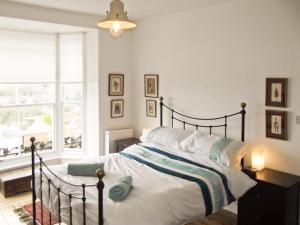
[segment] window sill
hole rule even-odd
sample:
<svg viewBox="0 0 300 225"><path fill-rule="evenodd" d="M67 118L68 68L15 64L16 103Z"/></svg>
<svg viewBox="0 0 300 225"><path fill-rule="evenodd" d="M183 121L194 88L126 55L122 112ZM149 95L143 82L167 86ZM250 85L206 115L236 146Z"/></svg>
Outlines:
<svg viewBox="0 0 300 225"><path fill-rule="evenodd" d="M18 169L21 169L27 167L31 167L31 154L26 154L28 155L20 156L21 157L7 159L3 161L0 161L0 173L7 172ZM54 151L50 151L48 152L40 153L40 154L43 158L43 162L57 161L59 164L61 160L65 160L68 159L73 160L82 159L85 153L81 152L64 152L58 153ZM36 158L36 163L37 165L40 161Z"/></svg>

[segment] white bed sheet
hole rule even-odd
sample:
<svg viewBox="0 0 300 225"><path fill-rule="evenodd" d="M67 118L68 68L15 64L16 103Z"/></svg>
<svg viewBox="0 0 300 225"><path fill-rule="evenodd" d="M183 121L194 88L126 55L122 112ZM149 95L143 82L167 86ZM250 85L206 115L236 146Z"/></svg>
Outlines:
<svg viewBox="0 0 300 225"><path fill-rule="evenodd" d="M204 216L205 214L205 207L202 194L198 185L194 183L159 172L134 160L131 160L119 154L111 154L105 159L105 169L106 175L103 180L105 184L104 193L104 211L105 225L179 225ZM158 148L211 167L216 169L227 176L229 188L236 199L243 195L245 192L255 185L255 181L252 180L242 172L225 166L217 162L203 158L199 155L174 149L167 148L153 144L146 144L149 146ZM108 191L110 187L119 177L125 175L131 175L133 179L133 189L124 202L117 203L108 198ZM87 221L87 225L98 225L97 204L97 188L87 188L87 205L86 209ZM67 174L67 164L51 167L54 172L63 179L76 184L86 183L87 184L94 184L99 180L95 177L76 177ZM48 189L47 182L45 179L42 186L44 203L50 210L53 214L58 215L58 198L57 191L53 188L51 189L50 202L48 198ZM82 225L82 200L72 200L73 216L73 225ZM69 224L69 197L61 194L61 211L62 219L65 223ZM64 192L81 195L81 189L72 187L63 183L49 174L55 185L61 187ZM39 178L36 183L38 196L40 197L39 186Z"/></svg>

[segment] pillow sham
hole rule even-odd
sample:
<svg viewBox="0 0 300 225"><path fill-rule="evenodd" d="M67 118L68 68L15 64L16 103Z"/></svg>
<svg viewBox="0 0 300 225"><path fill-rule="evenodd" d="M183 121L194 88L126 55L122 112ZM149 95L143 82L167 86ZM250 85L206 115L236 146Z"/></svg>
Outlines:
<svg viewBox="0 0 300 225"><path fill-rule="evenodd" d="M238 168L240 169L240 164L241 160L246 154L247 149L242 142L235 140L221 137L214 135L205 134L196 130L194 133L182 141L180 145L181 150L194 153L201 154L202 157L217 161L229 167Z"/></svg>
<svg viewBox="0 0 300 225"><path fill-rule="evenodd" d="M220 139L220 137L213 135L206 134L198 131L195 131L194 133L182 141L181 141L180 145L180 149L187 152L195 152L204 154L205 153L209 153L214 143Z"/></svg>
<svg viewBox="0 0 300 225"><path fill-rule="evenodd" d="M245 144L239 141L227 138L220 138L213 146L211 149L209 157L211 159L221 163L229 167L240 168L240 164L241 160L246 154L246 148Z"/></svg>
<svg viewBox="0 0 300 225"><path fill-rule="evenodd" d="M178 149L180 146L180 142L189 136L193 133L193 131L180 129L179 128L161 127L157 127L142 135L140 139L142 142L147 143L155 143L164 146Z"/></svg>

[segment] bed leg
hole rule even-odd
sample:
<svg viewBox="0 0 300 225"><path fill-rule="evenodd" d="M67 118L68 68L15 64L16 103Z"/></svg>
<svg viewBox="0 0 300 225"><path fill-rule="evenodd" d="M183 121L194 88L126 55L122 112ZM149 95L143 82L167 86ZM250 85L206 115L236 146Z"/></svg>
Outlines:
<svg viewBox="0 0 300 225"><path fill-rule="evenodd" d="M104 225L103 207L103 196L104 182L102 180L105 174L103 170L100 169L96 171L96 174L99 180L97 184L98 194L98 214L99 220L98 218L99 224L100 225Z"/></svg>
<svg viewBox="0 0 300 225"><path fill-rule="evenodd" d="M35 137L31 137L30 139L31 145L31 151L32 175L32 197L33 219L33 225L36 225L36 198L35 181Z"/></svg>

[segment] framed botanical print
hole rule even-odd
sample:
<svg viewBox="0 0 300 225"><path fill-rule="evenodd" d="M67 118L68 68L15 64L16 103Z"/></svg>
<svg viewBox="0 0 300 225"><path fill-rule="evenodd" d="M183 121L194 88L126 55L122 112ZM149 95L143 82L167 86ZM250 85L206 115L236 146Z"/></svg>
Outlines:
<svg viewBox="0 0 300 225"><path fill-rule="evenodd" d="M122 99L118 99L116 100L111 100L111 118L119 118L124 116L124 100Z"/></svg>
<svg viewBox="0 0 300 225"><path fill-rule="evenodd" d="M146 115L149 117L156 117L157 115L157 104L156 100L146 100Z"/></svg>
<svg viewBox="0 0 300 225"><path fill-rule="evenodd" d="M281 107L287 107L287 95L288 79L286 78L267 78L266 81L266 106Z"/></svg>
<svg viewBox="0 0 300 225"><path fill-rule="evenodd" d="M266 137L284 140L287 140L287 113L286 111L266 110Z"/></svg>
<svg viewBox="0 0 300 225"><path fill-rule="evenodd" d="M158 84L159 80L158 75L154 75L146 74L144 77L144 81L145 97L156 98L158 98L159 93L158 86L159 86Z"/></svg>
<svg viewBox="0 0 300 225"><path fill-rule="evenodd" d="M123 96L124 94L124 74L109 74L109 96Z"/></svg>

